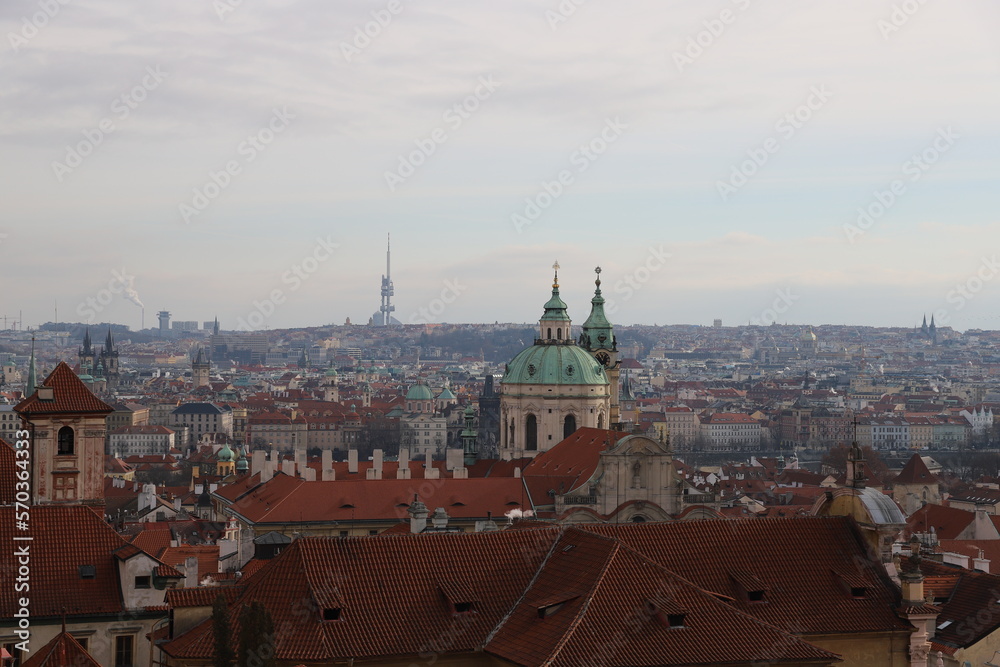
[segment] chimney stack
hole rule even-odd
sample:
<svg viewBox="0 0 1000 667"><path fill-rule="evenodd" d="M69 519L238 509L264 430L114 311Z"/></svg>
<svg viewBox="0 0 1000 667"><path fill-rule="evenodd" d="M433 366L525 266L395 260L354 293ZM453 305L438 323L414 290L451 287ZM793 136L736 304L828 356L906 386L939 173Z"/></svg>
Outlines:
<svg viewBox="0 0 1000 667"><path fill-rule="evenodd" d="M418 534L426 530L428 513L427 507L423 504L415 494L413 502L408 509L408 513L410 517L410 526L412 534Z"/></svg>
<svg viewBox="0 0 1000 667"><path fill-rule="evenodd" d="M408 449L400 449L398 460L397 479L410 479L411 475L409 466L410 458L410 454Z"/></svg>
<svg viewBox="0 0 1000 667"><path fill-rule="evenodd" d="M358 473L358 453L356 449L350 449L348 452L348 472L354 474Z"/></svg>

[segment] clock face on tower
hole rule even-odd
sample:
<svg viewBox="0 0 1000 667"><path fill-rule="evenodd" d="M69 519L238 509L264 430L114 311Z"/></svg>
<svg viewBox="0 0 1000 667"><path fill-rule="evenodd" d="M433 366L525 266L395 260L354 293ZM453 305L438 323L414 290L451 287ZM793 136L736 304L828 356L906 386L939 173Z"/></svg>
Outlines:
<svg viewBox="0 0 1000 667"><path fill-rule="evenodd" d="M610 360L610 356L604 352L600 352L595 357L604 367L608 367Z"/></svg>

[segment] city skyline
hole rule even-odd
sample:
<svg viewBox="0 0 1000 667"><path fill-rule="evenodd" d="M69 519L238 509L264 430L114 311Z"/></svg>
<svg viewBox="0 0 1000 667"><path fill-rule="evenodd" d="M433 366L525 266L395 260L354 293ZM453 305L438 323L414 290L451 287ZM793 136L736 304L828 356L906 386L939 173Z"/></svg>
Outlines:
<svg viewBox="0 0 1000 667"><path fill-rule="evenodd" d="M314 2L280 2L262 7L227 1L198 7L126 7L94 0L44 8L36 3L0 7L3 35L3 193L0 236L9 278L19 282L2 313L32 327L53 320L56 302L62 322L113 321L138 329L144 302L148 329L160 309L199 323L218 317L226 330L259 314L268 329L365 322L378 307L385 234L392 233L395 316L402 322L533 322L547 296L552 261L560 261L562 294L576 323L586 318L598 264L615 323L738 325L776 313L779 324L913 326L933 314L941 327L998 329L996 259L990 249L997 234L996 81L1000 52L989 31L1000 11L985 1L936 4L849 1L833 7L786 2L581 4L516 2L500 7L353 3L333 8ZM264 313L276 289L283 299Z"/></svg>

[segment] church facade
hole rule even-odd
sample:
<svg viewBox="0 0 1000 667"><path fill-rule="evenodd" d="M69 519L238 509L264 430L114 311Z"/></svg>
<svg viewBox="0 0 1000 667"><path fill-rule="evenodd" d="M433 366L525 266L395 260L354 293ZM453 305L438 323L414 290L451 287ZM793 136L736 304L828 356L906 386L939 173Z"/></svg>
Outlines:
<svg viewBox="0 0 1000 667"><path fill-rule="evenodd" d="M534 344L518 353L507 366L503 377L500 411L501 430L499 447L500 457L506 459L534 456L551 448L582 427L606 429L617 423L617 347L612 327L603 312L604 300L600 291L599 269L591 315L585 323L578 343L573 337L568 307L559 294L558 267L556 263L551 297L545 304Z"/></svg>

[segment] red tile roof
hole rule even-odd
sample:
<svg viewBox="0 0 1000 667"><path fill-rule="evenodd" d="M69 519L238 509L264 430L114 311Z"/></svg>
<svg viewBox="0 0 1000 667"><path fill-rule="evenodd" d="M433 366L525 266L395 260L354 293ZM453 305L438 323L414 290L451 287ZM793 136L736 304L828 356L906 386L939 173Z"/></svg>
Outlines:
<svg viewBox="0 0 1000 667"><path fill-rule="evenodd" d="M803 518L741 519L709 520L670 523L582 525L588 530L615 537L661 565L707 590L735 598L736 607L776 626L801 633L885 631L899 629L906 626L890 609L899 602L899 594L879 561L868 558L867 544L857 527L849 518ZM766 605L746 600L730 575L736 570L753 573L770 587ZM850 597L832 572L842 572L846 567L870 583L868 598L861 600Z"/></svg>
<svg viewBox="0 0 1000 667"><path fill-rule="evenodd" d="M40 400L36 391L14 408L16 412L25 415L37 415L57 413L96 414L107 414L114 412L113 408L96 397L76 375L65 362L60 362L43 382L41 386L53 388L53 400Z"/></svg>
<svg viewBox="0 0 1000 667"><path fill-rule="evenodd" d="M16 491L15 486L17 469L15 448L0 437L0 505L13 505L15 501Z"/></svg>
<svg viewBox="0 0 1000 667"><path fill-rule="evenodd" d="M268 576L254 576L231 603L233 610L254 601L262 601L271 613L277 632L276 658L286 663L410 656L432 652L438 656L482 650L519 664L577 665L599 657L601 664L674 665L762 661L771 663L828 664L839 658L762 621L759 614L743 612L615 539L577 528L544 528L468 534L395 535L364 538L299 538L268 565ZM213 641L210 619L163 646L168 655L180 660L210 658ZM788 520L786 540L808 537ZM833 546L823 534L811 547L821 551ZM683 615L681 627L669 627L668 616ZM168 599L182 605L185 592L168 593ZM322 620L325 609L336 609L336 620ZM824 519L844 533L849 524ZM192 594L203 607L208 601L206 594ZM882 616L893 614L886 606Z"/></svg>
<svg viewBox="0 0 1000 667"><path fill-rule="evenodd" d="M230 509L251 523L323 522L365 520L396 521L407 519L407 509L416 493L430 510L441 507L453 518L485 518L490 512L495 518L514 508L527 507L527 496L520 479L512 478L409 480L404 479L315 481L309 482L278 473L272 479L244 494L230 505Z"/></svg>
<svg viewBox="0 0 1000 667"><path fill-rule="evenodd" d="M917 510L907 518L907 528L910 533L929 533L933 529L939 539L956 539L975 519L974 512L939 505L927 504Z"/></svg>
<svg viewBox="0 0 1000 667"><path fill-rule="evenodd" d="M406 535L365 538L301 538L293 542L268 568L268 576L254 576L243 586L244 594L233 604L241 606L257 599L268 607L277 630L276 657L281 661L316 661L349 656L356 658L415 654L437 648L429 645L433 638L448 636L451 640L439 647L442 653L473 650L482 643L524 592L552 544L554 532L549 529L469 534ZM210 619L163 647L169 655L179 658L211 657L212 635ZM479 600L474 613L457 617L438 586L442 573L476 593ZM322 608L341 607L340 620L321 621ZM238 619L234 619L233 635L238 633Z"/></svg>
<svg viewBox="0 0 1000 667"><path fill-rule="evenodd" d="M133 548L106 523L98 512L88 507L72 506L41 505L32 507L30 515L31 555L31 609L33 618L57 618L64 612L69 615L121 613L124 609L115 552L123 547ZM1 567L14 559L14 549L4 549L0 558L0 617L13 618L17 594L10 578L14 568ZM0 507L0 543L11 545L21 543L13 541L15 534L23 534L15 530L14 507ZM94 566L94 578L81 578L80 566Z"/></svg>
<svg viewBox="0 0 1000 667"><path fill-rule="evenodd" d="M25 662L21 663L22 667L63 667L67 666L80 667L102 667L72 635L64 630L58 634L43 647L37 651Z"/></svg>
<svg viewBox="0 0 1000 667"><path fill-rule="evenodd" d="M824 665L840 657L811 645L722 602L705 591L614 540L572 528L560 537L530 588L486 645L486 650L516 664L565 666L587 664L644 665L691 665L707 663L755 662L804 664L815 661ZM669 616L683 615L678 627L670 627ZM780 644L780 653L773 650Z"/></svg>
<svg viewBox="0 0 1000 667"><path fill-rule="evenodd" d="M1000 616L996 612L1000 586L1000 576L977 572L925 559L920 564L921 571L934 582L934 594L941 608L937 621L937 628L933 642L936 649L952 655L960 648L970 646L980 641L1000 628ZM955 583L949 592L945 586L948 581ZM952 622L942 627L948 621Z"/></svg>
<svg viewBox="0 0 1000 667"><path fill-rule="evenodd" d="M187 558L196 557L198 564L198 577L199 581L206 576L219 571L219 545L214 545L167 547L157 556L163 563L182 570Z"/></svg>
<svg viewBox="0 0 1000 667"><path fill-rule="evenodd" d="M892 484L923 484L927 485L932 484L936 484L939 480L929 470L920 455L915 453L893 481Z"/></svg>

